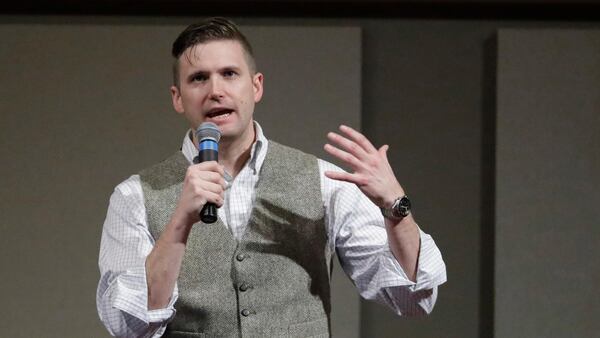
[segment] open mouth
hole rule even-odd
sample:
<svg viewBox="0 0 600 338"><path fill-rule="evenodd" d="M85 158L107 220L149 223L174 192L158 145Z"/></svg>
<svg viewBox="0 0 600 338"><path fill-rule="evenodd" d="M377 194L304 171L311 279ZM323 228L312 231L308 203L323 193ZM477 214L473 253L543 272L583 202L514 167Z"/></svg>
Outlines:
<svg viewBox="0 0 600 338"><path fill-rule="evenodd" d="M209 112L206 116L207 118L216 120L223 119L229 116L233 111L232 109L228 109L224 108L225 109L216 109Z"/></svg>

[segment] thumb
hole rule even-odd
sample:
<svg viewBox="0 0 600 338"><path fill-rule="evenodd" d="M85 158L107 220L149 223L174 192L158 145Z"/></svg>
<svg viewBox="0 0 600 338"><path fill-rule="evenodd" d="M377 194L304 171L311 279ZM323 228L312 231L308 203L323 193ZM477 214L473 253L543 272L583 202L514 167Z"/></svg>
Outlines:
<svg viewBox="0 0 600 338"><path fill-rule="evenodd" d="M380 147L378 151L381 156L387 160L387 152L389 148L389 147L387 144Z"/></svg>

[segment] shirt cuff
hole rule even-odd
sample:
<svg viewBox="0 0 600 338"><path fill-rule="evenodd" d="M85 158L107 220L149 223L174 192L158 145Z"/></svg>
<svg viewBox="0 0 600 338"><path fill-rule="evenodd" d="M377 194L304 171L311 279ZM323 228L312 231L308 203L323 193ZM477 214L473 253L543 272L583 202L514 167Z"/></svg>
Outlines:
<svg viewBox="0 0 600 338"><path fill-rule="evenodd" d="M169 322L174 316L176 311L174 307L174 304L178 296L178 290L176 285L172 296L167 306L161 309L148 310L147 305L148 301L147 297L148 293L145 267L136 267L125 272L117 277L113 284L112 303L114 307L148 324L153 323Z"/></svg>
<svg viewBox="0 0 600 338"><path fill-rule="evenodd" d="M432 289L446 282L446 269L440 252L430 235L425 233L419 229L420 237L420 246L416 278L416 282L411 281L389 248L382 254L382 265L385 271L391 272L386 278L382 280L381 286L385 288L389 287L404 286L408 286L409 290L416 292L418 291Z"/></svg>

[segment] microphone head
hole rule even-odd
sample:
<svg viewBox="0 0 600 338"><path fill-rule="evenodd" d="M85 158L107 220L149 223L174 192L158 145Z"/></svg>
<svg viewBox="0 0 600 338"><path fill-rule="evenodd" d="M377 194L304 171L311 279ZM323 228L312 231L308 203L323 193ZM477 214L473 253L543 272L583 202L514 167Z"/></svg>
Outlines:
<svg viewBox="0 0 600 338"><path fill-rule="evenodd" d="M218 143L220 139L221 134L219 129L218 128L214 123L210 122L205 122L200 125L200 126L196 131L196 136L198 140L199 143L206 139L210 139L213 140Z"/></svg>

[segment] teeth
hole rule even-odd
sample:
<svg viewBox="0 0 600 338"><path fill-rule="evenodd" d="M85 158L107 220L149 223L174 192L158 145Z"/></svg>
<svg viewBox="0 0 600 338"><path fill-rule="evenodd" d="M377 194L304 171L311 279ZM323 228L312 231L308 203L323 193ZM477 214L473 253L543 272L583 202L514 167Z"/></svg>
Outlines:
<svg viewBox="0 0 600 338"><path fill-rule="evenodd" d="M218 115L210 116L211 119L223 119L229 116L232 113L227 113Z"/></svg>
<svg viewBox="0 0 600 338"><path fill-rule="evenodd" d="M229 110L220 110L208 114L206 115L210 118L216 118L220 116L227 116L231 114L231 111Z"/></svg>

